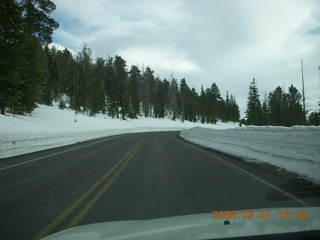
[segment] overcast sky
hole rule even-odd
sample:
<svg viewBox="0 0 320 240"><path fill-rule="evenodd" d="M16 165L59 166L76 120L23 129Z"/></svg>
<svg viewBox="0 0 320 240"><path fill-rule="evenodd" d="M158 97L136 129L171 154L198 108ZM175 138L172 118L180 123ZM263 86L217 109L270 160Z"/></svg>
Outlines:
<svg viewBox="0 0 320 240"><path fill-rule="evenodd" d="M320 94L319 76L320 56L320 0L220 0L163 0L159 1L151 0L53 0L58 7L52 15L61 26L53 33L53 41L75 52L79 52L85 41L93 51L93 58L120 55L127 61L128 69L131 65L150 66L161 79L170 79L171 71L177 80L185 78L189 86L194 88L199 92L202 84L204 88L210 87L213 82L217 84L224 98L227 91L235 95L243 118L246 104L250 82L254 76L258 84L259 91L263 100L265 93L272 91L278 86L284 87L286 92L291 83L301 91L301 59L304 60L305 89L307 110L316 110Z"/></svg>

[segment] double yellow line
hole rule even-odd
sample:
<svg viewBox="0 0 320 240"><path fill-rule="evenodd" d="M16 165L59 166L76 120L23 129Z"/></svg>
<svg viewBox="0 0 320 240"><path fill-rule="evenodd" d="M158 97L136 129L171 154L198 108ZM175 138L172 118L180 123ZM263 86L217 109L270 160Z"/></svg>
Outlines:
<svg viewBox="0 0 320 240"><path fill-rule="evenodd" d="M108 171L95 183L81 196L63 212L51 223L38 234L34 239L42 238L48 235L59 225L85 200L107 179L110 175L114 174L89 201L78 213L71 221L66 224L64 229L70 228L76 226L101 197L111 185L126 166L141 146L144 140L145 139L140 139L130 151L124 156L120 160L117 164L116 164Z"/></svg>

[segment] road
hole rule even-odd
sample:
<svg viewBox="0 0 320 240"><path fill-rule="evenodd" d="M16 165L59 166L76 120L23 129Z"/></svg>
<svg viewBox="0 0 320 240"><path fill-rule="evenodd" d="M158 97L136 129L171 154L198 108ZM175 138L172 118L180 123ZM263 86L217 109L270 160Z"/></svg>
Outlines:
<svg viewBox="0 0 320 240"><path fill-rule="evenodd" d="M276 171L272 167L261 164L247 163L239 159L188 143L179 138L179 132L155 132L145 133L126 134L89 141L68 146L0 160L0 239L37 239L44 236L73 226L105 221L144 219L209 212L216 210L233 210L275 207L285 208L300 206L320 206L320 194L318 187L300 180L293 174Z"/></svg>

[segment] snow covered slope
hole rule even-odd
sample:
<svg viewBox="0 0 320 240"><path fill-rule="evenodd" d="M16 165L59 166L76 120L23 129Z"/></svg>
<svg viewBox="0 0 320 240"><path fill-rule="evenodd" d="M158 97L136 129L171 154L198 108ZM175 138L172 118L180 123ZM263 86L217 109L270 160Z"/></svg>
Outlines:
<svg viewBox="0 0 320 240"><path fill-rule="evenodd" d="M105 115L98 115L95 117L90 117L86 115L80 114L75 115L74 111L66 109L61 111L56 104L52 107L41 105L32 113L32 116L8 116L0 115L0 158L8 157L36 151L75 143L96 138L125 133L153 131L174 131L197 126L220 128L226 128L235 127L238 125L231 123L219 123L216 125L212 125L188 122L174 121L167 119L141 118L137 120L126 120L112 119Z"/></svg>
<svg viewBox="0 0 320 240"><path fill-rule="evenodd" d="M269 126L263 127L246 127L222 130L199 128L186 129L181 132L181 136L185 139L191 142L227 153L236 156L240 157L248 161L266 162L299 174L316 183L320 184L320 127L315 127L295 126L290 128L284 127L273 127Z"/></svg>
<svg viewBox="0 0 320 240"><path fill-rule="evenodd" d="M233 155L241 157L249 161L257 161L269 163L302 175L316 183L320 184L320 127L306 127L298 126L290 128L282 127L240 127L236 124L219 122L215 125L176 121L165 119L143 118L132 120L111 119L105 115L99 115L92 117L81 114L75 115L74 111L66 109L61 111L56 104L52 107L41 105L30 116L9 116L0 115L0 158L8 157L41 150L75 143L96 138L125 133L153 131L178 131L182 130L181 135L186 140Z"/></svg>

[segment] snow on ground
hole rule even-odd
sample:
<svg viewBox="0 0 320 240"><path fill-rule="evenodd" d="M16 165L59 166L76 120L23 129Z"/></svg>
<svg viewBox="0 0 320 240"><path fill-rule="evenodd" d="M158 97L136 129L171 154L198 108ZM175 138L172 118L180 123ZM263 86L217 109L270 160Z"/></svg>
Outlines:
<svg viewBox="0 0 320 240"><path fill-rule="evenodd" d="M218 122L217 125L186 122L174 121L167 119L142 118L134 120L130 119L126 120L112 119L105 115L100 114L95 117L90 117L86 115L80 114L75 115L75 112L69 109L60 110L56 104L52 107L41 105L32 113L32 116L24 116L0 115L0 159L3 158L66 145L106 136L135 132L158 131L174 131L199 126L203 126L209 128L219 128L221 129L235 127L238 125L231 123L222 123Z"/></svg>
<svg viewBox="0 0 320 240"><path fill-rule="evenodd" d="M250 126L246 127L222 130L202 128L197 127L189 129L184 129L181 133L181 137L191 142L236 156L240 157L248 161L261 162L265 162L285 169L298 174L320 185L320 127L295 126L290 128L286 127L273 127L269 126L263 127Z"/></svg>
<svg viewBox="0 0 320 240"><path fill-rule="evenodd" d="M181 136L188 141L240 157L248 161L266 162L299 174L320 185L320 127L311 127L297 126L289 128L283 127L240 127L236 124L218 122L216 125L176 121L165 119L144 118L123 120L114 119L102 114L92 117L81 114L76 115L74 111L67 109L61 111L56 104L52 107L41 105L33 112L32 116L24 116L0 115L0 159L3 158L66 145L102 137L126 133L154 131L182 131Z"/></svg>

